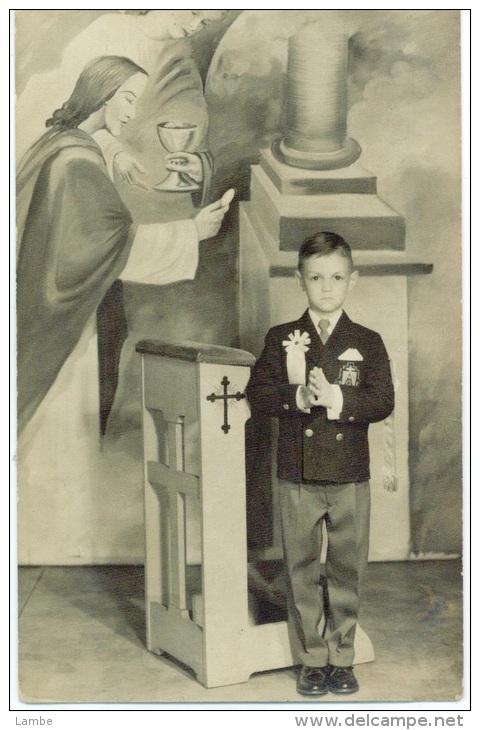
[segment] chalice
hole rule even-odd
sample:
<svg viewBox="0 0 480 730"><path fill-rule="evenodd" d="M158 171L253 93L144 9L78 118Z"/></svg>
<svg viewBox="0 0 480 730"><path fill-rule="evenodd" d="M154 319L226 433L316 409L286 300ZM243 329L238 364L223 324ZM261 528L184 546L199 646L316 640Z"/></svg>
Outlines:
<svg viewBox="0 0 480 730"><path fill-rule="evenodd" d="M197 148L198 144L199 130L198 125L190 122L176 121L165 121L157 124L157 132L160 142L166 151L171 153L180 152L194 152ZM183 176L181 168L188 164L184 159L179 157L170 161L170 164L178 167L178 171L170 171L167 177L161 182L154 186L156 190L168 192L188 192L200 190L200 186L185 174Z"/></svg>

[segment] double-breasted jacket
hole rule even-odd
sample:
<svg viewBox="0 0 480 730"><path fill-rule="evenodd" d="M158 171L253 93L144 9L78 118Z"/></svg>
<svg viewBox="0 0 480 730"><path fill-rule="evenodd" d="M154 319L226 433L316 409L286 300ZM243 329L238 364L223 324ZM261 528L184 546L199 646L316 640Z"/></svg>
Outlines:
<svg viewBox="0 0 480 730"><path fill-rule="evenodd" d="M367 481L370 476L369 463L368 424L385 419L394 409L394 392L388 354L379 334L354 322L343 312L327 342L323 344L307 309L300 319L273 327L266 336L264 349L253 368L246 392L254 418L264 419L274 417L279 418L279 434L277 460L278 477L292 481L331 481L341 483ZM339 386L343 397L343 407L337 419L329 419L326 407L312 407L308 414L297 407L297 390L300 382L308 383L308 372L314 367L321 367L328 381ZM287 362L289 352L297 346L300 350L300 362L305 359L305 371L301 380L290 382Z"/></svg>

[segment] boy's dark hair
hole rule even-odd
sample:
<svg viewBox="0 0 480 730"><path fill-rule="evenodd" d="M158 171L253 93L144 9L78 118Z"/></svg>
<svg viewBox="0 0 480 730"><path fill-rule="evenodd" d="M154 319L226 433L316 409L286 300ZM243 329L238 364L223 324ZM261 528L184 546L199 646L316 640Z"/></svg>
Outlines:
<svg viewBox="0 0 480 730"><path fill-rule="evenodd" d="M348 243L340 236L332 232L322 231L306 238L300 246L298 260L298 268L301 272L305 260L312 256L324 256L332 253L337 252L349 260L352 271L354 266L351 249Z"/></svg>

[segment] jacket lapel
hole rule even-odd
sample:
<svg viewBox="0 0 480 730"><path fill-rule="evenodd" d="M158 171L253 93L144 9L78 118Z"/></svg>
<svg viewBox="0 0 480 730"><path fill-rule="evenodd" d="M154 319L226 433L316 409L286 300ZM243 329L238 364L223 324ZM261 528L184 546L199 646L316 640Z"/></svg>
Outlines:
<svg viewBox="0 0 480 730"><path fill-rule="evenodd" d="M309 350L305 353L307 367L307 371L313 366L321 366L325 359L335 361L342 352L352 345L350 334L352 322L344 311L326 344L323 344L307 309L298 321L298 327L301 332L307 332L310 338Z"/></svg>
<svg viewBox="0 0 480 730"><path fill-rule="evenodd" d="M309 314L307 309L299 321L299 324L302 331L306 331L310 337L310 343L308 351L306 353L306 359L313 365L318 365L324 346Z"/></svg>
<svg viewBox="0 0 480 730"><path fill-rule="evenodd" d="M337 358L347 347L351 346L350 332L352 322L344 311L325 345L323 344L307 310L299 321L303 331L307 331L310 336L311 342L309 349L306 355L307 360L313 365L318 365L326 359Z"/></svg>
<svg viewBox="0 0 480 730"><path fill-rule="evenodd" d="M343 312L325 346L326 350L331 358L332 354L337 357L348 347L352 345L350 335L351 325L352 323L348 316Z"/></svg>
<svg viewBox="0 0 480 730"><path fill-rule="evenodd" d="M345 365L347 365L345 359L340 360L341 355L350 349L353 349L360 346L356 325L351 321L347 315L343 313L332 335L328 341L326 346L324 362L325 374L329 382L333 382L342 383L342 372ZM363 379L362 370L362 363L358 362L353 364L355 369L359 375L361 380Z"/></svg>

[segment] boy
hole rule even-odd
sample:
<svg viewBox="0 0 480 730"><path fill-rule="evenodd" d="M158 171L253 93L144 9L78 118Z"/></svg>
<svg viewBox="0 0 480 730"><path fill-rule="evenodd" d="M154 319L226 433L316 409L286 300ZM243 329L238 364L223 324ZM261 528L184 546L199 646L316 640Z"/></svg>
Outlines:
<svg viewBox="0 0 480 730"><path fill-rule="evenodd" d="M369 476L368 425L386 418L394 408L394 395L388 356L380 335L351 321L342 309L345 299L357 281L350 247L339 235L322 231L306 239L300 247L296 279L307 296L309 307L299 320L274 327L267 333L264 349L252 371L246 393L254 416L279 417L279 436L277 466L284 551L288 577L289 626L294 659L303 665L297 680L297 691L303 695L322 695L329 691L347 694L360 688L353 672L354 639L359 607L359 588L368 558L370 498ZM325 566L329 605L324 635L317 630L324 613L324 599L319 585L323 521L328 532L328 547Z"/></svg>

